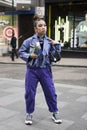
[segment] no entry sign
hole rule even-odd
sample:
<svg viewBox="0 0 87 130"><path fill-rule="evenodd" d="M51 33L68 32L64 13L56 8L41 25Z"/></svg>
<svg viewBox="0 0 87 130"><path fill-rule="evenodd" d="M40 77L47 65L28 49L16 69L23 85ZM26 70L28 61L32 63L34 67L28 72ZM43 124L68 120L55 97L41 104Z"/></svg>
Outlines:
<svg viewBox="0 0 87 130"><path fill-rule="evenodd" d="M4 37L9 40L10 38L11 40L13 30L15 34L15 31L13 27L12 26L8 26L4 28L3 33Z"/></svg>

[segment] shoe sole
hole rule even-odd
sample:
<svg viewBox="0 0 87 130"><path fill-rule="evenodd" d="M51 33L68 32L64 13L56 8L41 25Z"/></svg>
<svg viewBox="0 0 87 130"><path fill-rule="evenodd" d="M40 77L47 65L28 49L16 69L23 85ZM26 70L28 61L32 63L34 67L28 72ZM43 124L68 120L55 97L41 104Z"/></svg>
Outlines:
<svg viewBox="0 0 87 130"><path fill-rule="evenodd" d="M25 124L28 125L32 125L32 121L25 121Z"/></svg>
<svg viewBox="0 0 87 130"><path fill-rule="evenodd" d="M62 122L62 120L61 119L57 120L56 121L54 117L52 117L52 121L53 119L54 123L59 124L63 123Z"/></svg>

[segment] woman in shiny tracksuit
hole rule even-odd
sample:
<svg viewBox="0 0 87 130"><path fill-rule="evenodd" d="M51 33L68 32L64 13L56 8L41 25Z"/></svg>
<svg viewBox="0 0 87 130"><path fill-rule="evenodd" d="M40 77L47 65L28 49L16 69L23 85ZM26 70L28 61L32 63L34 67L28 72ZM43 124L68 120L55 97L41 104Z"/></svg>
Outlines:
<svg viewBox="0 0 87 130"><path fill-rule="evenodd" d="M32 123L32 113L34 112L35 104L35 100L36 90L38 82L40 82L41 85L44 93L49 110L49 111L53 113L52 116L53 121L56 123L62 123L62 121L59 116L59 113L57 105L57 96L56 94L54 85L52 77L51 67L51 63L49 57L50 43L54 44L53 40L47 37L46 34L47 29L46 24L44 20L38 17L34 19L34 26L35 34L31 37L25 40L21 46L19 50L19 55L22 59L26 61L27 65L26 75L25 80L25 94L26 112L26 117L25 124L27 125L31 125Z"/></svg>

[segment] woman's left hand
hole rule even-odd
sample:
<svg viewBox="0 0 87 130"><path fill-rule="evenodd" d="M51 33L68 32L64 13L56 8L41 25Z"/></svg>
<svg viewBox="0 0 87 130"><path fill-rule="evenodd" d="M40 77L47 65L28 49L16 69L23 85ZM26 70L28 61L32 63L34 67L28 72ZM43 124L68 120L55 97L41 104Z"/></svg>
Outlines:
<svg viewBox="0 0 87 130"><path fill-rule="evenodd" d="M51 43L54 44L58 44L58 42L54 40L52 40Z"/></svg>

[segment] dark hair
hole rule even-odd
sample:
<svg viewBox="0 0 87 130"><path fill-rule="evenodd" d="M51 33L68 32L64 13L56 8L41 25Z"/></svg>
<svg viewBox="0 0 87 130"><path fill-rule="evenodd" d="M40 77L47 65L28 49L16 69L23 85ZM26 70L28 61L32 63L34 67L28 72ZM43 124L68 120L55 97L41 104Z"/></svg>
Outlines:
<svg viewBox="0 0 87 130"><path fill-rule="evenodd" d="M87 13L87 11L84 11L84 15L86 15Z"/></svg>
<svg viewBox="0 0 87 130"><path fill-rule="evenodd" d="M35 14L33 18L33 26L36 27L37 26L37 22L41 20L45 21L44 18L41 17L37 14Z"/></svg>

